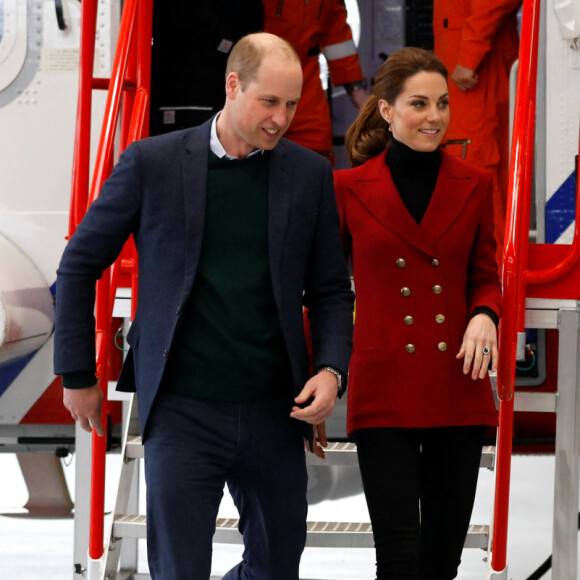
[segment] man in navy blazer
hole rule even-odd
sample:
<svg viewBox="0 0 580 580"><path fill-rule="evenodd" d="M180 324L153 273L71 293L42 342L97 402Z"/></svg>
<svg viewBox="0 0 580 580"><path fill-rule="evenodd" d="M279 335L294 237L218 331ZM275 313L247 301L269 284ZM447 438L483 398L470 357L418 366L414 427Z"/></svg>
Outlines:
<svg viewBox="0 0 580 580"><path fill-rule="evenodd" d="M336 396L344 391L351 347L353 297L341 247L331 168L323 158L281 138L294 116L303 83L299 60L290 45L273 35L262 33L243 38L232 51L226 74L226 101L223 111L203 126L136 142L127 149L66 248L58 271L55 337L55 373L63 375L64 404L82 427L102 435L101 392L95 380L94 298L96 281L117 257L127 239L133 234L139 255L139 295L137 312L127 338L131 347L118 382L118 390L137 391L146 467L149 565L154 580L206 580L210 577L212 536L225 482L238 508L245 547L243 561L223 577L228 580L296 580L306 536L306 474L303 439L325 443L323 420L332 413ZM309 362L303 323L303 306L308 308L313 354Z"/></svg>

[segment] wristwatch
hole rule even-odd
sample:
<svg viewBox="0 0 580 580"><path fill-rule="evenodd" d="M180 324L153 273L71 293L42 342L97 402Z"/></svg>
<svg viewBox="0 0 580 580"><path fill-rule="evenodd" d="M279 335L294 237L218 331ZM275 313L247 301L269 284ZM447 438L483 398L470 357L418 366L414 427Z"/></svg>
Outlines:
<svg viewBox="0 0 580 580"><path fill-rule="evenodd" d="M333 367L329 366L325 366L318 369L318 373L324 370L328 371L335 375L337 379L338 384L338 388L339 392L341 390L343 381L342 380L342 374L340 371Z"/></svg>

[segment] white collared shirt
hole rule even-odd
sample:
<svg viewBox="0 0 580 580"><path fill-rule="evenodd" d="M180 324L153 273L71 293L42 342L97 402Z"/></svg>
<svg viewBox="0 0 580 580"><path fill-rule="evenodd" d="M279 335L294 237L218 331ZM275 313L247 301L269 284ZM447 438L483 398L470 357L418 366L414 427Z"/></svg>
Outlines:
<svg viewBox="0 0 580 580"><path fill-rule="evenodd" d="M219 158L226 158L231 160L238 159L227 154L217 135L217 120L221 112L220 110L214 117L212 121L210 132L210 150ZM245 157L248 158L257 154L263 154L264 150L262 149L256 149L249 154Z"/></svg>

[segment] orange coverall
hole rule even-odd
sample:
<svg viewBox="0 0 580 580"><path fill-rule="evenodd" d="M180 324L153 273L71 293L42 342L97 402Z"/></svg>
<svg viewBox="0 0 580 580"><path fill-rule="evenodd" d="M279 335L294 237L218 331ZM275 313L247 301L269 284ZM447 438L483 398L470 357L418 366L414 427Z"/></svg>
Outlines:
<svg viewBox="0 0 580 580"><path fill-rule="evenodd" d="M451 119L446 135L446 151L453 155L462 157L464 145L448 143L454 140L470 140L465 149L465 160L475 166L492 171L494 179L494 218L500 259L503 247L509 168L509 75L511 67L518 55L519 38L517 28L517 12L523 0L434 0L433 13L434 51L448 69ZM472 89L462 92L451 78L457 65L473 70L478 74L477 85Z"/></svg>
<svg viewBox="0 0 580 580"><path fill-rule="evenodd" d="M285 137L301 145L332 158L332 128L330 110L327 97L321 85L318 58L320 51L324 54L327 60L332 81L335 86L360 81L364 78L350 28L346 21L347 12L343 0L264 0L264 30L286 39L296 50L301 60L304 78L302 94L295 117Z"/></svg>

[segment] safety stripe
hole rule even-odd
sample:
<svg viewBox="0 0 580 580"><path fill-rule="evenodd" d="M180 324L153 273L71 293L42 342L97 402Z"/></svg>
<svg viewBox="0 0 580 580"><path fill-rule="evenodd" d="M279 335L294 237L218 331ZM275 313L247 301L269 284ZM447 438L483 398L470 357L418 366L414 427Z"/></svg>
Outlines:
<svg viewBox="0 0 580 580"><path fill-rule="evenodd" d="M0 366L0 397L5 392L34 357L37 354L38 350L37 350L21 358L6 364ZM54 298L56 292L56 281L50 288L50 290Z"/></svg>
<svg viewBox="0 0 580 580"><path fill-rule="evenodd" d="M573 172L564 182L546 203L545 217L546 239L546 243L557 243L559 239L574 221L575 216L576 172Z"/></svg>
<svg viewBox="0 0 580 580"><path fill-rule="evenodd" d="M330 61L337 60L349 56L356 54L356 49L353 39L348 40L343 42L330 45L322 47L322 51L327 60Z"/></svg>
<svg viewBox="0 0 580 580"><path fill-rule="evenodd" d="M4 365L0 369L0 397L7 390L33 358L38 351L30 353L22 358Z"/></svg>

